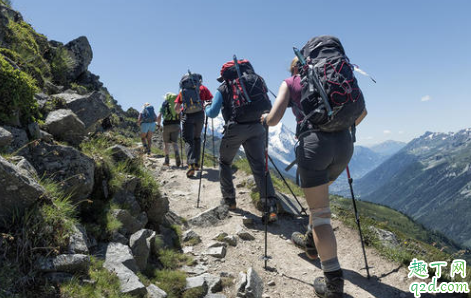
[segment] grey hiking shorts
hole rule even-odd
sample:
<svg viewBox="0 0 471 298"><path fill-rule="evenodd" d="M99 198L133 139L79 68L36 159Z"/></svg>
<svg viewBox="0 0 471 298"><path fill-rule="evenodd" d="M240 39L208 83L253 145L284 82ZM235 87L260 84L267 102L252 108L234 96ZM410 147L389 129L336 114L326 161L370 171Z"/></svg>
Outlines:
<svg viewBox="0 0 471 298"><path fill-rule="evenodd" d="M168 124L163 126L163 139L164 143L177 143L180 129L180 125L178 124Z"/></svg>
<svg viewBox="0 0 471 298"><path fill-rule="evenodd" d="M296 149L296 155L299 173L301 180L301 188L309 188L325 184L336 179L347 166L353 153L353 142L349 129L338 132L310 132L300 138L299 145Z"/></svg>

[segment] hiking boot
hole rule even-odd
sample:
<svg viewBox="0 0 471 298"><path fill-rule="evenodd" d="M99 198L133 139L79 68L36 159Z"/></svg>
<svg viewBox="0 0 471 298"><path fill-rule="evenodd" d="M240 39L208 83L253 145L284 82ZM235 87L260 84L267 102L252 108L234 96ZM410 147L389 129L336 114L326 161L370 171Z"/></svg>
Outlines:
<svg viewBox="0 0 471 298"><path fill-rule="evenodd" d="M165 155L164 164L162 165L166 166L169 166L169 156L167 155Z"/></svg>
<svg viewBox="0 0 471 298"><path fill-rule="evenodd" d="M229 210L235 210L237 208L235 198L223 198L220 203L224 206L227 206Z"/></svg>
<svg viewBox="0 0 471 298"><path fill-rule="evenodd" d="M319 297L324 298L343 298L343 293L344 283L343 274L341 269L331 272L324 272L324 277L317 277L314 281L314 286L315 292Z"/></svg>
<svg viewBox="0 0 471 298"><path fill-rule="evenodd" d="M191 165L190 166L189 164L188 169L186 173L187 178L189 178L193 177L195 173L195 169L193 164Z"/></svg>
<svg viewBox="0 0 471 298"><path fill-rule="evenodd" d="M200 170L200 166L197 162L196 164L194 164L195 171L199 171Z"/></svg>
<svg viewBox="0 0 471 298"><path fill-rule="evenodd" d="M308 258L314 260L318 259L318 253L314 243L313 237L312 230L308 230L305 235L299 232L294 232L291 237L291 241L298 247L304 250Z"/></svg>
<svg viewBox="0 0 471 298"><path fill-rule="evenodd" d="M181 166L181 161L179 155L176 155L176 166L179 167Z"/></svg>

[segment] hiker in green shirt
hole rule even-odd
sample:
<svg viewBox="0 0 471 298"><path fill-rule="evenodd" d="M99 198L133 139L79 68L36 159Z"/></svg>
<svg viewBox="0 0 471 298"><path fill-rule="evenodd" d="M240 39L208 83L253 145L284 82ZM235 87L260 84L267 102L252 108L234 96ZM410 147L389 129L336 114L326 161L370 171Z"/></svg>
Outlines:
<svg viewBox="0 0 471 298"><path fill-rule="evenodd" d="M176 164L177 167L180 167L181 163L178 147L178 139L180 131L180 115L176 113L174 106L175 104L174 102L177 96L176 94L168 92L164 97L164 102L163 102L157 117L157 126L160 127L161 120L163 115L163 136L165 157L164 166L169 166L169 147L173 144L175 154Z"/></svg>

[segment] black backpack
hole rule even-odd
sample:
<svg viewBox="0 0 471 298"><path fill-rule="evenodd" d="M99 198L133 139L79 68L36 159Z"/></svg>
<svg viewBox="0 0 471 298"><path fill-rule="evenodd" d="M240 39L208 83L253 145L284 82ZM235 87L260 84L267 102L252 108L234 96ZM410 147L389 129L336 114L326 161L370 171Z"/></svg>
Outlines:
<svg viewBox="0 0 471 298"><path fill-rule="evenodd" d="M202 111L203 107L201 102L199 93L202 80L202 76L199 74L189 72L183 76L180 81L179 86L180 84L182 103L183 109L183 113L188 114L196 113Z"/></svg>
<svg viewBox="0 0 471 298"><path fill-rule="evenodd" d="M331 36L321 36L310 39L300 52L295 49L295 52L299 58L298 67L301 78L302 91L301 100L301 105L305 118L301 125L301 131L309 121L313 128L328 132L340 131L353 126L357 118L361 115L365 108L364 98L353 72L353 67L345 53L344 49L338 38Z"/></svg>
<svg viewBox="0 0 471 298"><path fill-rule="evenodd" d="M237 60L234 55L234 60L224 64L221 70L221 76L225 82L220 88L221 93L224 94L227 92L227 96L225 96L226 105L230 109L224 109L223 114L226 121L234 121L238 123L249 123L260 122L260 117L264 112L268 112L271 108L271 103L267 94L268 89L263 78L256 74L251 64L248 60Z"/></svg>

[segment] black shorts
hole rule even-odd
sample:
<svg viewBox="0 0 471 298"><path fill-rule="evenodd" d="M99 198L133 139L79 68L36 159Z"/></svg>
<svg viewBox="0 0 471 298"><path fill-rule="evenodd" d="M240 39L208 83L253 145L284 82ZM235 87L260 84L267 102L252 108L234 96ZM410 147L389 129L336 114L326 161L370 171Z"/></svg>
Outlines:
<svg viewBox="0 0 471 298"><path fill-rule="evenodd" d="M296 155L299 173L300 175L302 188L308 188L318 186L335 180L347 166L353 153L353 142L349 129L343 131L330 133L326 132L311 132L301 137L299 145L296 149Z"/></svg>

